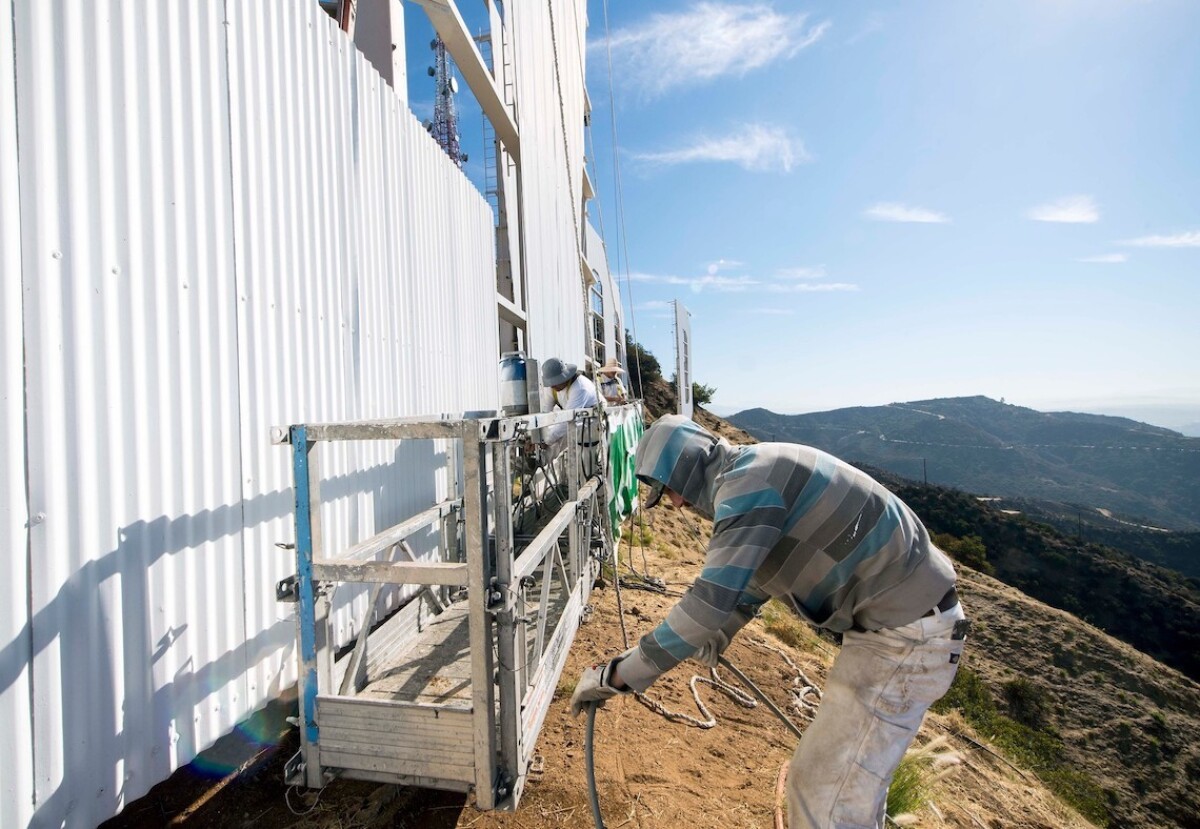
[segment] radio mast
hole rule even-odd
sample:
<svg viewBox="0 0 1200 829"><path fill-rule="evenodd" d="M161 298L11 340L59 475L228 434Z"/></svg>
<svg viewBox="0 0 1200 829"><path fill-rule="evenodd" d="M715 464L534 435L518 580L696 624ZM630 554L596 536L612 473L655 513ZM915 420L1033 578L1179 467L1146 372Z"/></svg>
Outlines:
<svg viewBox="0 0 1200 829"><path fill-rule="evenodd" d="M454 97L458 90L458 83L453 74L452 65L444 43L439 35L431 43L431 48L435 54L434 66L429 67L428 72L435 80L435 92L434 115L432 122L426 122L426 127L437 142L460 169L468 159L467 154L461 151Z"/></svg>

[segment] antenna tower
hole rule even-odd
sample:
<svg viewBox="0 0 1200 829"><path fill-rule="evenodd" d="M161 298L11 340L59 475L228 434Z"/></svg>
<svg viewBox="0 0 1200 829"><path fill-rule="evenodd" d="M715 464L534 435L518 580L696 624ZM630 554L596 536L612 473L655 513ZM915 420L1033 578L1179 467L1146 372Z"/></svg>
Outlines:
<svg viewBox="0 0 1200 829"><path fill-rule="evenodd" d="M427 129L441 147L459 168L468 160L467 154L461 151L454 97L458 90L458 83L452 72L452 66L444 43L439 35L430 43L435 55L434 65L428 68L428 72L435 80L435 92L434 119L425 123Z"/></svg>

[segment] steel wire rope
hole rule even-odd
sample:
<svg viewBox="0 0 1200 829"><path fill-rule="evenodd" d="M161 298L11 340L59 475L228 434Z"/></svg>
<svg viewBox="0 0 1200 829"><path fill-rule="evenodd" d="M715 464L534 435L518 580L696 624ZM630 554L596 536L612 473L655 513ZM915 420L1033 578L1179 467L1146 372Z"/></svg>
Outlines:
<svg viewBox="0 0 1200 829"><path fill-rule="evenodd" d="M575 267L579 267L582 251L582 237L580 227L580 212L583 206L575 200L569 141L567 132L564 88L562 82L554 12L554 0L547 0L547 9L549 21L560 122L560 129L564 154L563 160L567 178L568 192L574 237L575 257ZM580 268L580 277L583 289L581 299L582 312L585 323L589 320L590 311L588 285L582 268ZM587 337L587 355L595 364L594 338Z"/></svg>
<svg viewBox="0 0 1200 829"><path fill-rule="evenodd" d="M617 273L621 274L622 251L623 253L625 286L629 301L629 314L634 344L638 346L638 358L634 364L637 382L637 397L645 399L645 392L641 369L642 350L637 335L635 306L629 269L629 260L623 202L623 189L620 171L618 133L613 80L611 44L608 10L608 0L604 0L603 9L608 76L608 89L610 105L610 119L612 138L612 154L618 231L617 260ZM628 343L626 350L628 355Z"/></svg>

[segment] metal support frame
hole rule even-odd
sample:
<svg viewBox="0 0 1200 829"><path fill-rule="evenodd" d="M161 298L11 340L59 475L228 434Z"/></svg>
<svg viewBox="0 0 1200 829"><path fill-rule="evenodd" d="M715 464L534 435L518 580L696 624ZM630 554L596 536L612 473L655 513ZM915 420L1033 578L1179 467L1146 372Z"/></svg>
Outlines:
<svg viewBox="0 0 1200 829"><path fill-rule="evenodd" d="M295 492L296 572L301 750L286 769L288 782L319 788L335 776L473 791L478 809L514 808L523 788L534 745L599 565L590 551L612 542L602 517L607 515L606 446L598 408L501 418L488 414L329 424L302 424L274 431L274 442L291 445ZM330 557L321 538L318 450L321 441L439 439L447 441L447 499ZM408 653L433 653L419 644L438 625L419 624L423 606L427 617L437 616L465 622L470 687L445 705L404 698L399 692L383 691L383 677L412 666ZM335 661L329 621L332 586L345 582L374 584L352 651ZM570 426L565 451L539 475L527 475L526 438L541 428L565 421ZM371 624L381 589L388 584L425 585L433 599L422 594L372 630ZM537 533L532 537L516 535L514 493L539 505ZM437 528L440 545L430 560L415 560L406 538L430 525ZM375 641L393 626L400 644L385 652L392 663L374 663ZM566 490L562 503L549 497L557 480ZM443 667L448 657L432 660Z"/></svg>

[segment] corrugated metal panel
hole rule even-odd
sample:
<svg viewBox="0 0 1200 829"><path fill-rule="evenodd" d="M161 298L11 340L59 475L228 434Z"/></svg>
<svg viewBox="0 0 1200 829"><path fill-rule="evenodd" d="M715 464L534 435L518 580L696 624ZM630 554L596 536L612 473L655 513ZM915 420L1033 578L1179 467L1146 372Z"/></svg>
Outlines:
<svg viewBox="0 0 1200 829"><path fill-rule="evenodd" d="M514 45L516 101L522 148L522 213L525 224L525 259L529 282L528 308L532 355L542 360L555 355L582 364L586 345L585 300L579 256L583 244L582 201L584 86L584 14L581 3L506 4Z"/></svg>
<svg viewBox="0 0 1200 829"><path fill-rule="evenodd" d="M5 773L0 776L0 826L20 827L30 822L33 806L33 759L31 726L30 673L31 635L28 610L28 555L26 533L24 422L20 257L21 250L17 158L16 121L11 3L0 2L0 275L0 406L0 757L5 758Z"/></svg>
<svg viewBox="0 0 1200 829"><path fill-rule="evenodd" d="M91 827L231 727L246 707L234 307L222 13L210 5L80 1L15 5L24 320L28 403L29 507L46 518L30 530L33 657L34 767L38 823Z"/></svg>
<svg viewBox="0 0 1200 829"><path fill-rule="evenodd" d="M586 241L585 254L594 276L599 282L604 300L604 339L605 353L607 357L616 357L619 353L623 355L623 346L619 351L616 345L624 343L624 312L618 286L609 268L605 244L589 219L586 223Z"/></svg>
<svg viewBox="0 0 1200 829"><path fill-rule="evenodd" d="M289 455L266 441L271 426L308 421L352 420L498 408L498 385L492 218L488 205L385 84L315 5L278 1L229 3L231 105L238 223L239 337L242 352L247 594L272 597L274 583L294 571L293 557L273 544L292 539ZM336 551L428 506L446 495L444 446L420 443L321 447L326 549ZM249 601L247 631L252 637L250 691L272 695L295 680L294 629L289 608ZM357 634L354 617L365 601L365 588L340 588L334 620L338 640ZM430 537L417 552L433 549Z"/></svg>
<svg viewBox="0 0 1200 829"><path fill-rule="evenodd" d="M5 273L22 273L2 286L3 493L0 497L0 531L11 598L0 617L0 748L23 761L5 779L2 825L44 824L91 827L139 795L295 679L292 608L274 603L274 582L293 571L292 554L273 545L293 538L289 455L268 442L269 428L294 422L388 417L496 408L498 399L493 220L488 205L314 2L240 0L202 4L63 0L52 4L11 3L13 26L0 28L0 251ZM537 354L582 360L585 331L579 260L583 93L582 3L554 4L558 72L567 91L560 110L548 6L512 6L513 44L524 152L532 340ZM331 548L349 545L444 496L446 447L416 444L322 447L326 539ZM339 640L351 637L363 592L343 591L335 617ZM29 512L46 518L25 529Z"/></svg>
<svg viewBox="0 0 1200 829"><path fill-rule="evenodd" d="M177 4L75 1L15 7L16 44L3 43L4 61L15 55L19 116L19 219L14 208L13 154L1 145L4 272L20 255L29 403L29 509L47 518L25 533L24 481L5 488L3 540L21 553L5 557L17 615L4 617L3 708L17 728L2 733L14 757L35 757L36 823L91 827L166 775L291 682L294 633L289 607L274 603L274 582L293 570L291 555L273 545L292 538L289 453L269 444L269 427L306 420L351 419L495 408L499 400L491 213L485 202L313 3ZM325 453L327 539L347 545L428 505L445 493L444 446L333 447ZM19 402L21 362L19 282L4 280L4 475L23 468ZM28 779L7 775L15 810L35 802ZM23 641L32 644L32 681L24 677ZM345 610L337 616L341 639L356 632ZM19 724L28 723L31 686L34 753ZM39 568L24 574L26 542ZM32 622L22 631L27 586Z"/></svg>

